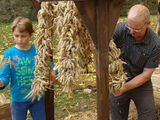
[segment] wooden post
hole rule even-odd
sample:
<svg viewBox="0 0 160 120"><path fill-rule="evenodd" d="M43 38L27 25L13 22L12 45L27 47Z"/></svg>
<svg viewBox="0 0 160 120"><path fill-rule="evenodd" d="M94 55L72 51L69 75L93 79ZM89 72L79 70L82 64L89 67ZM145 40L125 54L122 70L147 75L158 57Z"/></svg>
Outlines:
<svg viewBox="0 0 160 120"><path fill-rule="evenodd" d="M97 114L98 120L108 120L109 118L109 102L108 83L108 45L112 35L115 26L120 15L120 13L124 0L111 0L113 1L108 0L98 1L90 0L89 1L77 2L75 0L76 5L79 10L86 26L87 26L90 33L93 41L96 47L96 67L97 87Z"/></svg>
<svg viewBox="0 0 160 120"><path fill-rule="evenodd" d="M108 21L109 15L109 0L98 0L96 4L97 6L96 13L97 29L96 33L97 31L96 52L96 68L97 86L97 111L98 117L97 115L98 120L109 120L109 99L108 94L109 96L108 83L108 44L110 39L109 34L109 19Z"/></svg>
<svg viewBox="0 0 160 120"><path fill-rule="evenodd" d="M55 91L51 90L48 89L45 94L45 106L46 116L46 120L54 120L54 92Z"/></svg>

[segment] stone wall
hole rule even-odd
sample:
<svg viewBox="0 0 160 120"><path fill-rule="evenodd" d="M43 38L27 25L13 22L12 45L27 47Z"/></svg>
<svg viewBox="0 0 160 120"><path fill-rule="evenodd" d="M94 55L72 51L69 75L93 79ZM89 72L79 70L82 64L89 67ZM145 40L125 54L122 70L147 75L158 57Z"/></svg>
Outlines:
<svg viewBox="0 0 160 120"><path fill-rule="evenodd" d="M0 21L10 21L14 19L18 16L22 16L27 17L33 20L34 19L36 19L37 13L33 5L31 0L0 0Z"/></svg>
<svg viewBox="0 0 160 120"><path fill-rule="evenodd" d="M33 20L36 19L37 19L37 13L32 3L32 0L0 0L0 21L10 21L14 19L14 18L18 16L22 16L27 17ZM151 14L156 14L157 12L157 1L159 0L126 0L126 1L123 7L121 15L126 15L127 12L130 7L135 4L142 3L142 1L146 1L144 2L143 3L148 7L149 7Z"/></svg>

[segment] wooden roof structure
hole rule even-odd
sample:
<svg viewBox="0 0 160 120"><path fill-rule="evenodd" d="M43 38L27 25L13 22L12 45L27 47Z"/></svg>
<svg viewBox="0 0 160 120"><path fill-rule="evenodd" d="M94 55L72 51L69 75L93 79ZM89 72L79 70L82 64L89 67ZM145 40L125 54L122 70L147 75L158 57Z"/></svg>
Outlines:
<svg viewBox="0 0 160 120"><path fill-rule="evenodd" d="M109 97L108 76L108 48L109 42L112 36L112 34L121 12L120 12L122 7L125 0L73 0L75 3L79 11L84 22L87 27L96 48L96 73L97 93L97 119L100 120L109 120ZM53 95L52 91L47 91L46 96L46 103L47 101L46 108L46 114L47 120L54 120L54 110L53 105L51 105L53 102ZM33 4L38 11L40 8L40 4L36 0L32 0ZM41 0L41 2L50 1L63 1L61 0ZM62 0L65 1L70 1L68 0Z"/></svg>

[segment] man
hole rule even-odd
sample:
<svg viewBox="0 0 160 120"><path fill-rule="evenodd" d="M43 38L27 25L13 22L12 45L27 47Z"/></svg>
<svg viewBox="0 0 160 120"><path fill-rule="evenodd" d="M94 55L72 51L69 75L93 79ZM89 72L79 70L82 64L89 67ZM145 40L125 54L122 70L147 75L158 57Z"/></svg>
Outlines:
<svg viewBox="0 0 160 120"><path fill-rule="evenodd" d="M127 22L122 22L117 25L115 29L113 37L118 48L120 48L121 52L121 59L127 63L124 66L124 70L127 74L128 79L127 80L122 90L118 91L117 90L114 94L110 94L110 104L111 120L128 120L128 115L130 100L132 99L134 102L136 106L138 114L138 120L155 120L155 109L153 93L153 89L151 81L151 76L153 72L158 65L160 56L160 40L158 36L149 28L150 22L150 13L148 9L148 8L143 5L137 4L139 5L135 5L130 9L128 13Z"/></svg>

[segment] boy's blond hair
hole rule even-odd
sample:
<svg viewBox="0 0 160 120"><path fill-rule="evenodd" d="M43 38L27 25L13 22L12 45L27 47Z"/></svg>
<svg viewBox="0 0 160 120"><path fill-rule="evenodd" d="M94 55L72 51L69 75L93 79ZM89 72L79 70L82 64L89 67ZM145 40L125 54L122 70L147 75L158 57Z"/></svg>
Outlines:
<svg viewBox="0 0 160 120"><path fill-rule="evenodd" d="M21 17L17 17L12 23L11 28L13 33L14 31L17 27L19 31L22 32L28 32L31 36L33 32L34 32L31 20L27 18Z"/></svg>

